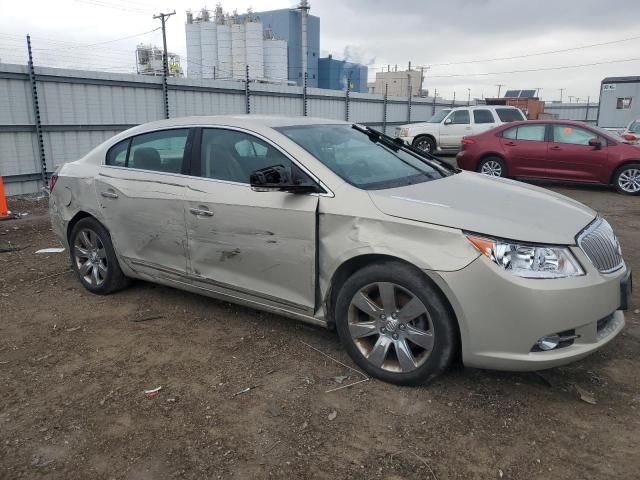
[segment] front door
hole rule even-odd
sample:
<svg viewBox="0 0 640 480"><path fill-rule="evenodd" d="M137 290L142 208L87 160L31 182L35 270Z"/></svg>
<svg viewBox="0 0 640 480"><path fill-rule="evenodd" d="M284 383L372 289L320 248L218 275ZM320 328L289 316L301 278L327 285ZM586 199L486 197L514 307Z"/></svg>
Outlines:
<svg viewBox="0 0 640 480"><path fill-rule="evenodd" d="M471 123L469 110L453 110L440 126L440 130L439 139L441 148L446 149L460 149L462 137L472 135Z"/></svg>
<svg viewBox="0 0 640 480"><path fill-rule="evenodd" d="M601 138L601 149L589 145L589 139L598 138L598 134L590 130L570 125L562 125L554 124L552 128L552 140L548 147L547 163L554 173L554 178L567 180L589 182L599 182L607 161L608 151L606 139Z"/></svg>
<svg viewBox="0 0 640 480"><path fill-rule="evenodd" d="M545 134L546 128L545 124L519 124L521 125L504 130L500 139L505 156L508 160L508 175L513 176L548 178L546 159L548 144L545 140Z"/></svg>
<svg viewBox="0 0 640 480"><path fill-rule="evenodd" d="M316 251L316 216L318 197L313 195L278 192L254 192L249 185L249 176L254 170L279 164L289 169L295 168L292 161L269 142L245 131L219 128L203 128L195 151L200 151L194 158L194 172L200 179L192 179L192 189L188 192L186 216L191 276L204 288L269 306L311 314L315 305Z"/></svg>
<svg viewBox="0 0 640 480"><path fill-rule="evenodd" d="M128 263L130 267L141 273L155 274L159 271L185 275L187 269L186 260L186 230L184 216L185 204L184 199L189 187L187 177L182 174L188 148L189 129L184 128L152 132L136 136L112 147L107 156L106 163L100 170L96 183L96 194L116 251L122 260Z"/></svg>

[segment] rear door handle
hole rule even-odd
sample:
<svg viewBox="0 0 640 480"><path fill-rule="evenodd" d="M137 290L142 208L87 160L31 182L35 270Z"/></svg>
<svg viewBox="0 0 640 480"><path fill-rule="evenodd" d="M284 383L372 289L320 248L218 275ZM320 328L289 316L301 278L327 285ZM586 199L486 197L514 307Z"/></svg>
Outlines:
<svg viewBox="0 0 640 480"><path fill-rule="evenodd" d="M193 215L205 217L210 217L215 216L213 212L207 209L193 208L189 208L190 213L194 214Z"/></svg>
<svg viewBox="0 0 640 480"><path fill-rule="evenodd" d="M108 191L103 191L102 193L101 191L101 196L105 197L106 198L117 199L119 195L114 192Z"/></svg>

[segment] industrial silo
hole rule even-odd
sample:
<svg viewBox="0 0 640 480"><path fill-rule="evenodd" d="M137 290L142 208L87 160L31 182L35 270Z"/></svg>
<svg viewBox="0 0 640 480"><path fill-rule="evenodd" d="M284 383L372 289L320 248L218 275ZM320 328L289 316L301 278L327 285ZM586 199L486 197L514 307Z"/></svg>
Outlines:
<svg viewBox="0 0 640 480"><path fill-rule="evenodd" d="M245 37L246 33L246 28L244 23L238 23L234 22L231 26L231 46L233 67L232 70L234 79L244 79L246 75L246 41Z"/></svg>
<svg viewBox="0 0 640 480"><path fill-rule="evenodd" d="M209 21L208 14L200 24L201 45L202 59L202 78L214 78L214 70L217 69L218 59L218 50L217 27L216 23ZM215 72L217 77L217 72Z"/></svg>
<svg viewBox="0 0 640 480"><path fill-rule="evenodd" d="M231 26L227 23L218 23L217 26L218 61L218 70L216 73L216 78L232 78L232 73L233 63L232 59Z"/></svg>
<svg viewBox="0 0 640 480"><path fill-rule="evenodd" d="M263 26L262 22L251 19L245 24L246 34L246 62L249 67L249 74L251 79L260 79L264 78L264 60L263 37Z"/></svg>
<svg viewBox="0 0 640 480"><path fill-rule="evenodd" d="M264 51L264 76L266 79L279 80L283 81L288 79L287 64L288 66L287 43L285 40L273 39L264 39L263 43Z"/></svg>
<svg viewBox="0 0 640 480"><path fill-rule="evenodd" d="M193 22L193 16L189 11L187 14L187 22L185 26L187 55L187 74L188 78L202 78L202 73L201 66L203 62L202 59L201 43L200 24Z"/></svg>

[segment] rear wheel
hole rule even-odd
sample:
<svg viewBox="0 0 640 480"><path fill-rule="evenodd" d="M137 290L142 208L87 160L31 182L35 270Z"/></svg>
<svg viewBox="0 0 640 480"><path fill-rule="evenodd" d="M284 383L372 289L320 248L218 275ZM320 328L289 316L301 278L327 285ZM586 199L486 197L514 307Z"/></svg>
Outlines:
<svg viewBox="0 0 640 480"><path fill-rule="evenodd" d="M355 363L370 375L395 384L406 385L424 384L431 381L446 369L454 357L457 350L458 340L456 322L439 293L422 274L410 266L392 261L366 267L352 275L345 283L338 294L335 314L337 331L343 344Z"/></svg>
<svg viewBox="0 0 640 480"><path fill-rule="evenodd" d="M614 185L618 192L630 195L640 195L640 163L631 163L623 166L614 174Z"/></svg>
<svg viewBox="0 0 640 480"><path fill-rule="evenodd" d="M436 144L433 138L425 135L416 137L413 142L412 146L428 153L433 154L436 149Z"/></svg>
<svg viewBox="0 0 640 480"><path fill-rule="evenodd" d="M121 271L110 237L106 229L95 218L83 218L75 224L69 237L70 253L73 267L82 285L88 290L97 294L109 294L128 286L130 281Z"/></svg>
<svg viewBox="0 0 640 480"><path fill-rule="evenodd" d="M478 172L489 176L506 177L506 166L504 162L500 157L493 156L491 157L486 157L480 161L477 167Z"/></svg>

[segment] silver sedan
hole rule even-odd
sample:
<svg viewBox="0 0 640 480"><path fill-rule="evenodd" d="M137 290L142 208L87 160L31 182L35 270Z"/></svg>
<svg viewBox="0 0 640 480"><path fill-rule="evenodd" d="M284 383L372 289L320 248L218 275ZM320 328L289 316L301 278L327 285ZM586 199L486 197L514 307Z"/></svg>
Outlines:
<svg viewBox="0 0 640 480"><path fill-rule="evenodd" d="M563 364L581 358L606 344L622 330L631 280L616 238L607 221L582 204L533 186L462 171L371 128L325 119L248 116L183 118L149 123L120 133L76 161L65 164L51 179L50 213L55 232L68 248L80 282L95 294L110 294L129 285L131 279L141 279L263 309L317 325L335 328L347 352L365 372L398 385L430 382L459 355L465 365L506 370L534 370Z"/></svg>

